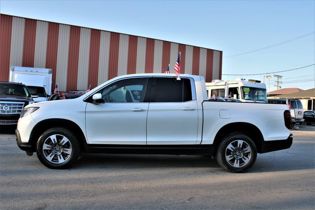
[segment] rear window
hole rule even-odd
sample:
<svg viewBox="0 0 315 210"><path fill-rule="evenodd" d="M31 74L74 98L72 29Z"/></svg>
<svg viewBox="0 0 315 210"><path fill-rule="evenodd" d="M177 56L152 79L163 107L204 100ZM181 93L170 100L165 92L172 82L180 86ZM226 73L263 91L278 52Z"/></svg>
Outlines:
<svg viewBox="0 0 315 210"><path fill-rule="evenodd" d="M176 78L155 78L150 80L151 86L150 97L150 101L153 102L180 102L191 101L192 99L191 84L189 79L185 79L183 78L180 80L176 80Z"/></svg>
<svg viewBox="0 0 315 210"><path fill-rule="evenodd" d="M289 101L291 108L296 109L303 109L303 108L302 104L300 100L290 100L290 103Z"/></svg>

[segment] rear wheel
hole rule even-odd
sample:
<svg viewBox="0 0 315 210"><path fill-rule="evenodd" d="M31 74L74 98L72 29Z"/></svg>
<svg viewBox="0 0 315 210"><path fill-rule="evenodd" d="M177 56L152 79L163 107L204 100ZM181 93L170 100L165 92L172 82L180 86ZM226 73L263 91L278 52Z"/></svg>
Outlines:
<svg viewBox="0 0 315 210"><path fill-rule="evenodd" d="M80 148L77 140L75 136L69 130L62 128L51 128L43 133L39 138L37 145L37 155L40 161L46 166L50 168L60 169L63 168L68 168L78 157L80 152Z"/></svg>
<svg viewBox="0 0 315 210"><path fill-rule="evenodd" d="M255 163L257 155L257 150L255 144L249 136L239 133L233 133L223 138L223 140L220 144L217 151L216 158L219 165L225 169L234 172L242 172L248 169Z"/></svg>

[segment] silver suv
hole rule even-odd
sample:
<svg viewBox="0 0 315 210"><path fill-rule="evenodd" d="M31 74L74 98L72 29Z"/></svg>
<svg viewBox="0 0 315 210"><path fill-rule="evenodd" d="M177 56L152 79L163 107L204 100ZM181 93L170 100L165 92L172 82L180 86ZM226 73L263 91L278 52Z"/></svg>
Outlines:
<svg viewBox="0 0 315 210"><path fill-rule="evenodd" d="M29 91L26 86L20 83L8 82L0 82L0 125L16 125L22 111L25 106L31 103L33 103L33 100Z"/></svg>
<svg viewBox="0 0 315 210"><path fill-rule="evenodd" d="M294 125L297 124L302 124L303 121L304 123L303 112L303 107L301 101L298 99L268 99L268 103L271 104L284 104L288 105L288 106L290 110L292 122Z"/></svg>

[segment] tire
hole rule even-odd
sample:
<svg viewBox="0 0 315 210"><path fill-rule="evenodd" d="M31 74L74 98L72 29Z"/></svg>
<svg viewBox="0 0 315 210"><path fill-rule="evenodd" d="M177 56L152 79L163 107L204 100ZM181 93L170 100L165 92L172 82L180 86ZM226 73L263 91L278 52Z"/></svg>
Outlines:
<svg viewBox="0 0 315 210"><path fill-rule="evenodd" d="M57 128L52 128L45 131L39 138L37 145L37 154L38 158L43 164L49 168L56 169L60 169L69 168L73 162L77 160L79 156L80 152L80 147L77 139L74 134L70 131L64 128L56 127Z"/></svg>
<svg viewBox="0 0 315 210"><path fill-rule="evenodd" d="M226 170L237 173L245 171L252 167L256 160L257 156L257 151L256 146L252 139L246 135L239 133L233 133L223 138L222 142L219 145L216 154L216 158L219 165Z"/></svg>

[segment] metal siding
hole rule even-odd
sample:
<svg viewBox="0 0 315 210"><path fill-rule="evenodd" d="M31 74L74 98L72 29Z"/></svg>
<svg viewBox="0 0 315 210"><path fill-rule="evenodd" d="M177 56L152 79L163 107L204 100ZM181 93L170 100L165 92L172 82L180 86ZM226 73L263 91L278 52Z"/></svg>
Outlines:
<svg viewBox="0 0 315 210"><path fill-rule="evenodd" d="M223 58L223 53L224 52L220 51L220 60L219 73L219 79L222 79L222 72Z"/></svg>
<svg viewBox="0 0 315 210"><path fill-rule="evenodd" d="M37 21L36 34L35 45L35 49L34 66L37 67L45 67L46 61L47 44L48 30L48 23L46 22L41 21Z"/></svg>
<svg viewBox="0 0 315 210"><path fill-rule="evenodd" d="M24 35L25 23L25 19L21 18L13 17L12 22L12 34L11 38L10 57L10 66L22 66L23 50Z"/></svg>
<svg viewBox="0 0 315 210"><path fill-rule="evenodd" d="M67 86L67 90L77 90L78 67L79 56L80 40L80 28L75 26L70 26L70 31L69 50L68 65Z"/></svg>
<svg viewBox="0 0 315 210"><path fill-rule="evenodd" d="M162 64L162 71L164 72L166 71L168 66L170 63L170 46L171 46L170 42L164 41L163 44L163 49Z"/></svg>
<svg viewBox="0 0 315 210"><path fill-rule="evenodd" d="M183 74L186 73L185 67L186 53L185 54L186 49L186 45L182 44L179 44L179 48L178 50L181 54L180 60L180 64L181 72L179 72Z"/></svg>
<svg viewBox="0 0 315 210"><path fill-rule="evenodd" d="M136 69L136 73L144 73L145 71L145 63L146 47L146 38L140 37L138 37L137 50L137 54Z"/></svg>
<svg viewBox="0 0 315 210"><path fill-rule="evenodd" d="M170 59L170 71L171 73L175 73L174 66L176 62L178 54L178 44L174 43L171 43Z"/></svg>
<svg viewBox="0 0 315 210"><path fill-rule="evenodd" d="M200 48L198 47L193 47L193 54L192 69L192 74L197 75L199 75L199 66L200 52Z"/></svg>
<svg viewBox="0 0 315 210"><path fill-rule="evenodd" d="M130 35L129 38L128 55L128 59L127 74L132 74L136 73L137 54L137 42L138 40L136 36L134 36Z"/></svg>
<svg viewBox="0 0 315 210"><path fill-rule="evenodd" d="M92 31L91 29L90 47L89 60L88 79L88 86L89 88L93 88L97 86L98 82L98 69L99 65L100 45L100 34L101 34L100 30L97 30L93 29Z"/></svg>
<svg viewBox="0 0 315 210"><path fill-rule="evenodd" d="M100 51L99 55L98 74L98 84L100 84L108 80L108 74L109 60L110 38L110 34L111 33L102 31L100 37Z"/></svg>
<svg viewBox="0 0 315 210"><path fill-rule="evenodd" d="M220 51L214 51L213 56L213 73L212 77L213 81L215 79L220 79L220 74L219 76L220 72Z"/></svg>
<svg viewBox="0 0 315 210"><path fill-rule="evenodd" d="M48 28L47 43L46 62L46 68L51 68L52 70L52 90L54 89L56 82L56 77L57 57L58 48L59 28L59 24L53 23L49 23Z"/></svg>
<svg viewBox="0 0 315 210"><path fill-rule="evenodd" d="M37 22L36 20L26 19L25 22L24 40L23 45L23 56L22 65L25 66L33 67L34 65L35 46L35 40L36 34Z"/></svg>
<svg viewBox="0 0 315 210"><path fill-rule="evenodd" d="M109 66L108 75L108 79L110 79L117 76L118 65L119 47L119 41L120 35L121 34L112 32L110 36L110 44L109 61Z"/></svg>
<svg viewBox="0 0 315 210"><path fill-rule="evenodd" d="M207 49L207 59L206 74L205 80L208 82L211 82L212 81L213 67L213 50Z"/></svg>
<svg viewBox="0 0 315 210"><path fill-rule="evenodd" d="M56 83L58 86L59 90L63 91L66 90L67 84L67 76L68 72L67 71L68 67L69 47L70 30L70 26L66 25L59 25L58 43L57 58L56 78Z"/></svg>
<svg viewBox="0 0 315 210"><path fill-rule="evenodd" d="M200 55L199 70L199 75L201 75L205 77L206 77L206 68L207 54L207 50L203 48L200 48Z"/></svg>
<svg viewBox="0 0 315 210"><path fill-rule="evenodd" d="M191 46L186 46L185 61L185 73L190 74L192 74L192 63L193 47Z"/></svg>
<svg viewBox="0 0 315 210"><path fill-rule="evenodd" d="M154 72L164 72L169 64L171 72L174 72L174 66L177 58L178 52L182 52L180 61L181 73L190 73L204 75L207 81L220 78L222 73L222 52L165 41L111 32L101 31L97 30L42 21L9 16L12 22L11 26L4 25L2 20L1 26L2 30L1 34L7 33L1 37L1 68L7 69L11 66L31 66L52 68L53 74L53 82L58 84L60 90L86 89L90 83L93 87L98 84L118 75L135 73ZM5 73L2 73L1 78L7 78L9 72ZM1 15L2 19L7 15ZM9 61L6 65L4 60ZM10 27L4 31L5 27Z"/></svg>
<svg viewBox="0 0 315 210"><path fill-rule="evenodd" d="M153 71L154 52L154 40L150 38L146 39L147 43L146 44L146 49L145 66L145 73L152 73Z"/></svg>
<svg viewBox="0 0 315 210"><path fill-rule="evenodd" d="M119 50L118 57L118 75L123 75L127 74L128 58L128 49L129 37L128 35L120 34Z"/></svg>
<svg viewBox="0 0 315 210"><path fill-rule="evenodd" d="M78 63L78 67L77 86L77 90L86 90L88 87L89 63L90 47L91 29L81 28L80 33L79 55Z"/></svg>
<svg viewBox="0 0 315 210"><path fill-rule="evenodd" d="M0 14L0 62L0 81L7 81L9 78L10 58L10 45L11 41L12 25L12 17L10 16L2 15Z"/></svg>
<svg viewBox="0 0 315 210"><path fill-rule="evenodd" d="M155 73L161 73L162 71L162 56L163 46L163 42L159 40L155 40L154 49L154 54L153 71Z"/></svg>

